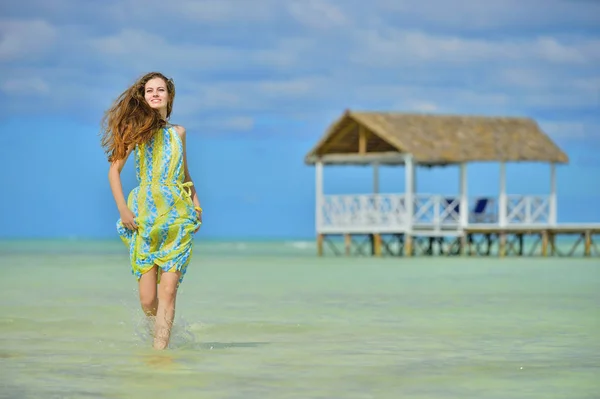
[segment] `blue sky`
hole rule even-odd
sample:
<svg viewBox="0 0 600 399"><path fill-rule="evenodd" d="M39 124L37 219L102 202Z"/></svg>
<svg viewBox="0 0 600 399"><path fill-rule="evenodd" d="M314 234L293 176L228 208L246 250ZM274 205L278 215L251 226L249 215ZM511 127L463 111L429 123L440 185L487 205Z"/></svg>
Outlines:
<svg viewBox="0 0 600 399"><path fill-rule="evenodd" d="M571 163L558 169L559 222L600 222L600 2L544 0L484 2L480 1L320 0L216 0L200 1L112 0L100 2L26 0L4 4L0 29L0 158L5 164L0 176L0 237L69 237L114 238L117 214L107 181L108 166L98 140L99 122L105 108L128 85L146 71L158 70L173 78L178 88L172 122L187 126L189 165L206 211L202 235L207 238L311 238L314 234L314 169L303 164L303 157L333 120L346 108L357 109L530 116L570 155ZM508 166L508 192L545 194L549 189L549 166L525 164ZM325 193L368 192L372 187L370 169L338 167L325 170ZM420 191L451 193L458 191L457 168L418 171ZM498 164L470 165L470 194L496 194L498 189ZM396 192L404 190L403 169L387 168L381 172L381 191ZM136 185L131 164L123 172L126 193Z"/></svg>

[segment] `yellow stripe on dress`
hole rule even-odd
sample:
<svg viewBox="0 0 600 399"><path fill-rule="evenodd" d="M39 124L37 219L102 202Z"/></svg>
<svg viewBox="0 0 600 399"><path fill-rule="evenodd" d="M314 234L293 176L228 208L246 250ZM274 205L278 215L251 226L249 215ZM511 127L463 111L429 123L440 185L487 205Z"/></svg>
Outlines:
<svg viewBox="0 0 600 399"><path fill-rule="evenodd" d="M155 140L152 155L152 167L154 171L151 190L156 208L157 209L165 209L168 202L163 193L163 189L160 181L162 173L156 173L161 170L161 164L163 160L160 154L163 154L164 144L164 132L159 130L160 134L155 134ZM164 239L160 223L157 219L155 222L159 222L152 233L152 242L153 248L160 247L164 240ZM156 215L157 218L161 215Z"/></svg>

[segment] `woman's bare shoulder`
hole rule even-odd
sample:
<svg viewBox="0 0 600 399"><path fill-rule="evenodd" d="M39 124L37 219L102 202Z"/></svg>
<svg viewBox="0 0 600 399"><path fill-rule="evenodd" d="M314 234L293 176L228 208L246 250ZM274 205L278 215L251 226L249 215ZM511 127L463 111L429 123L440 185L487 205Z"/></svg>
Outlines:
<svg viewBox="0 0 600 399"><path fill-rule="evenodd" d="M184 126L175 124L171 124L172 126L179 135L180 137L184 137L186 132L186 130Z"/></svg>

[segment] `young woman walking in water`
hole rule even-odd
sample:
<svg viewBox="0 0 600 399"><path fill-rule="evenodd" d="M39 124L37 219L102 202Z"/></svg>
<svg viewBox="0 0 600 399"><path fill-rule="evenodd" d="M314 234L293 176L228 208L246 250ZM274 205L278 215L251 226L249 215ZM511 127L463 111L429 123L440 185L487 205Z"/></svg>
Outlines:
<svg viewBox="0 0 600 399"><path fill-rule="evenodd" d="M168 121L172 111L176 88L172 80L157 71L145 75L120 95L113 105L106 113L102 122L102 143L110 164L108 176L110 185L120 216L116 226L118 234L129 250L132 272L138 280L140 304L145 314L154 324L154 349L164 349L168 347L174 318L177 291L191 258L193 236L198 230L202 222L202 209L188 169L186 153L186 131L182 126L172 125ZM133 189L125 202L120 174L131 152L134 152L136 177L139 185Z"/></svg>

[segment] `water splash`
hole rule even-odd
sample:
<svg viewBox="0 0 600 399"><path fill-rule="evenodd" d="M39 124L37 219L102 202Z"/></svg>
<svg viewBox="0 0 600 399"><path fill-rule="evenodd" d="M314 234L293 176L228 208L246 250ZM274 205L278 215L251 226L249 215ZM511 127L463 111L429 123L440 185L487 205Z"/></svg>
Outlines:
<svg viewBox="0 0 600 399"><path fill-rule="evenodd" d="M192 347L196 344L196 339L190 325L183 317L180 316L175 318L171 331L169 349L180 349ZM139 342L141 344L152 346L154 337L154 317L148 317L142 314L143 315L137 315L133 324L134 330L133 334Z"/></svg>
<svg viewBox="0 0 600 399"><path fill-rule="evenodd" d="M152 347L154 336L154 317L149 317L144 315L138 304L134 305L121 300L121 304L127 309L130 315L130 322L133 329L132 333L137 345ZM169 349L182 349L192 347L196 344L196 338L192 330L194 325L191 324L180 315L176 314L174 322L171 331Z"/></svg>

